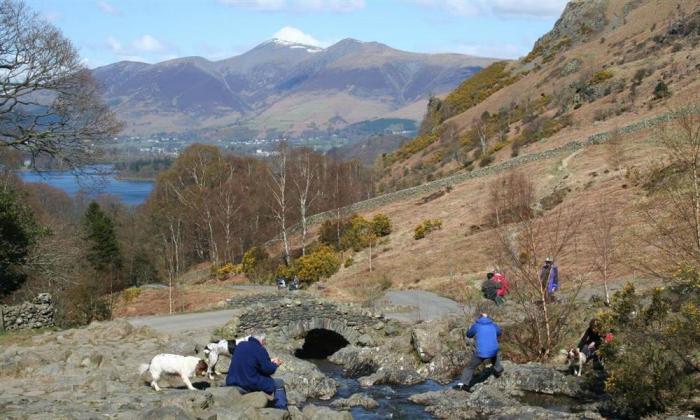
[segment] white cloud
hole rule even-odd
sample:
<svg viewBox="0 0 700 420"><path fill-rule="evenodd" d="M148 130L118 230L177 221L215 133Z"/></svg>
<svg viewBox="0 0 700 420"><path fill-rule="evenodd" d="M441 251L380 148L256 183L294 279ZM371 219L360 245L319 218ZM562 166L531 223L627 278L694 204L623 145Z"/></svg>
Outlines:
<svg viewBox="0 0 700 420"><path fill-rule="evenodd" d="M118 60L136 61L145 62L157 62L173 58L178 55L178 49L168 45L160 41L151 35L147 34L126 43L114 36L108 36L104 43L100 44L99 48L103 49L107 48Z"/></svg>
<svg viewBox="0 0 700 420"><path fill-rule="evenodd" d="M146 34L133 41L132 46L137 50L141 52L155 52L160 51L164 49L163 43L154 37L148 34Z"/></svg>
<svg viewBox="0 0 700 420"><path fill-rule="evenodd" d="M103 12L110 15L116 16L121 15L121 11L111 4L105 0L98 0L97 3L98 8Z"/></svg>
<svg viewBox="0 0 700 420"><path fill-rule="evenodd" d="M312 36L303 32L302 30L292 27L287 26L282 28L273 35L273 37L281 40L296 43L319 47L324 47L330 44L329 43L320 41Z"/></svg>
<svg viewBox="0 0 700 420"><path fill-rule="evenodd" d="M516 59L525 55L529 51L531 47L526 45L518 45L510 43L486 43L484 44L459 44L440 52L458 53L482 57L509 59Z"/></svg>
<svg viewBox="0 0 700 420"><path fill-rule="evenodd" d="M365 0L217 0L223 4L245 9L261 11L280 11L303 12L338 12L342 13L349 12L361 9L365 7Z"/></svg>
<svg viewBox="0 0 700 420"><path fill-rule="evenodd" d="M121 42L119 40L112 36L108 36L106 41L111 51L115 53L120 54L123 52L123 46Z"/></svg>
<svg viewBox="0 0 700 420"><path fill-rule="evenodd" d="M565 6L568 0L404 0L421 6L441 9L449 14L463 16L495 15L501 17L525 17L546 18L559 17Z"/></svg>

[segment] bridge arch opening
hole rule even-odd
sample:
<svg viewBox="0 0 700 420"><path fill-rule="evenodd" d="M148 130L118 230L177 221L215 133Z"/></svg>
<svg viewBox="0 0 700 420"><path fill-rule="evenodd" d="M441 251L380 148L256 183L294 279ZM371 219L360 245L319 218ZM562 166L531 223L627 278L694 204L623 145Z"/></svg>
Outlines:
<svg viewBox="0 0 700 420"><path fill-rule="evenodd" d="M309 330L306 334L303 346L295 351L295 356L301 359L324 359L333 354L337 351L349 344L348 340L342 335L332 330L320 328Z"/></svg>

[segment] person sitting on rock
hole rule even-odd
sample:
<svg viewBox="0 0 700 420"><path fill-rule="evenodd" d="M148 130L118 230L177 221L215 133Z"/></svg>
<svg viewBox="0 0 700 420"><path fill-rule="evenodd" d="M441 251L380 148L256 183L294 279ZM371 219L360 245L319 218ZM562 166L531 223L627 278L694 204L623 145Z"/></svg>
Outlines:
<svg viewBox="0 0 700 420"><path fill-rule="evenodd" d="M498 305L502 303L503 299L499 297L498 291L502 288L502 285L494 279L495 270L490 270L487 274L487 278L482 284L482 293L485 298L494 301Z"/></svg>
<svg viewBox="0 0 700 420"><path fill-rule="evenodd" d="M494 269L493 281L501 286L497 289L497 294L496 303L499 305L505 303L505 296L510 290L510 286L509 282L503 273L499 272Z"/></svg>
<svg viewBox="0 0 700 420"><path fill-rule="evenodd" d="M278 358L271 359L265 347L266 343L265 334L254 334L248 340L237 345L235 355L232 359L226 379L226 386L236 386L244 393L261 391L269 395L274 407L280 409L287 409L287 400L284 382L279 379L273 379L272 376L282 363Z"/></svg>
<svg viewBox="0 0 700 420"><path fill-rule="evenodd" d="M580 340L577 347L586 357L589 361L604 342L604 337L608 334L601 334L600 328L600 323L598 319L594 318L590 320L589 326ZM606 341L611 341L611 339Z"/></svg>
<svg viewBox="0 0 700 420"><path fill-rule="evenodd" d="M470 383L476 368L486 361L492 363L496 378L500 376L504 370L500 362L498 337L502 334L499 326L490 319L486 313L482 313L466 334L467 338L475 338L474 354L463 371L460 381L455 387L457 390L470 391Z"/></svg>

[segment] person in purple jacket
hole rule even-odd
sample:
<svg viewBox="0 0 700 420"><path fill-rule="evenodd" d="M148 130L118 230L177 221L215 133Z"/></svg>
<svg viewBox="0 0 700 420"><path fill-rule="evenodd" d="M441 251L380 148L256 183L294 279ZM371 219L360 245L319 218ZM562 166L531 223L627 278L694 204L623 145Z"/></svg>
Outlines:
<svg viewBox="0 0 700 420"><path fill-rule="evenodd" d="M226 386L236 386L244 393L260 391L270 395L275 408L282 409L287 409L287 401L284 383L281 379L273 379L272 376L283 362L278 359L271 359L265 347L266 342L264 334L255 334L236 346L235 357L231 357L231 362L226 379Z"/></svg>
<svg viewBox="0 0 700 420"><path fill-rule="evenodd" d="M495 376L499 377L504 370L500 362L499 346L498 339L501 334L501 330L499 326L490 319L486 313L482 313L466 334L467 338L475 338L476 343L474 349L474 353L463 372L460 381L455 387L455 389L466 391L470 391L470 385L475 369L485 361L489 361L493 366Z"/></svg>
<svg viewBox="0 0 700 420"><path fill-rule="evenodd" d="M545 295L547 303L551 303L556 302L555 292L559 290L560 286L559 282L558 269L557 265L553 261L552 257L547 257L540 272L540 280L545 291Z"/></svg>

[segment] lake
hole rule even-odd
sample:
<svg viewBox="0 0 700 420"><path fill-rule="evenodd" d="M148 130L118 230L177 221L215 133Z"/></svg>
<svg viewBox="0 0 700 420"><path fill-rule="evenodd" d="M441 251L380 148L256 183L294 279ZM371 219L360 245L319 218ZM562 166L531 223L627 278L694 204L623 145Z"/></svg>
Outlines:
<svg viewBox="0 0 700 420"><path fill-rule="evenodd" d="M71 171L50 171L38 173L33 171L21 171L17 173L24 182L33 183L44 183L64 191L73 197L79 192L84 192L90 196L96 196L102 194L108 194L118 197L123 204L130 205L140 205L146 200L153 188L155 182L147 180L129 180L117 179L115 174L109 165L103 165L90 168L78 176Z"/></svg>

